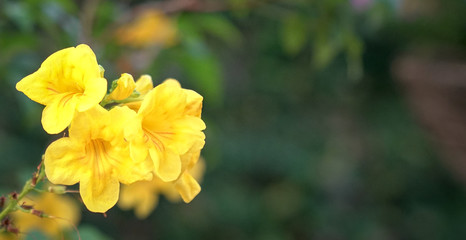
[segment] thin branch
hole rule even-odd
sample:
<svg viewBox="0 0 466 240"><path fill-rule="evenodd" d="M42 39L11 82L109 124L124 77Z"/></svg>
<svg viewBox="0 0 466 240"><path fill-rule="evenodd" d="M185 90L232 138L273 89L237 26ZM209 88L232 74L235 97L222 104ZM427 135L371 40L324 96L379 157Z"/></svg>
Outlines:
<svg viewBox="0 0 466 240"><path fill-rule="evenodd" d="M38 168L38 170L31 179L28 180L23 187L22 191L18 194L14 193L10 194L8 203L4 209L0 212L0 220L4 219L10 212L15 212L18 208L18 203L30 192L34 189L35 189L36 185L44 179L45 175L45 171L43 166L41 161L41 163Z"/></svg>

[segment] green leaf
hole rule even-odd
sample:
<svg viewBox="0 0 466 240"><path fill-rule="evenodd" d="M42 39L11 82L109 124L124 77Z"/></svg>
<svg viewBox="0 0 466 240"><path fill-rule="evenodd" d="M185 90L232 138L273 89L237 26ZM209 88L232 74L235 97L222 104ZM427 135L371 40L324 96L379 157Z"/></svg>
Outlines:
<svg viewBox="0 0 466 240"><path fill-rule="evenodd" d="M223 98L223 93L222 86L223 80L221 75L220 66L218 61L208 50L201 55L193 54L189 51L180 52L179 59L184 71L192 81L193 85L197 86L198 90L204 97L206 103L216 106L221 105Z"/></svg>
<svg viewBox="0 0 466 240"><path fill-rule="evenodd" d="M32 17L28 8L23 2L17 1L19 2L5 2L3 11L7 17L17 24L21 31L27 32L31 32L33 28L34 23Z"/></svg>
<svg viewBox="0 0 466 240"><path fill-rule="evenodd" d="M284 49L287 54L291 55L295 55L299 53L304 47L308 41L308 27L306 21L297 15L291 15L283 19L281 27L281 37Z"/></svg>
<svg viewBox="0 0 466 240"><path fill-rule="evenodd" d="M341 49L340 42L338 41L332 41L326 38L319 38L314 42L313 47L313 51L312 62L313 66L319 69L325 68L335 57L340 51Z"/></svg>
<svg viewBox="0 0 466 240"><path fill-rule="evenodd" d="M242 18L246 17L251 11L250 2L249 0L228 0L228 4L231 9L232 9L232 13L237 17Z"/></svg>
<svg viewBox="0 0 466 240"><path fill-rule="evenodd" d="M362 57L363 49L363 43L361 39L352 31L348 31L345 35L345 40L348 63L348 75L350 79L357 80L361 79L361 78L363 74Z"/></svg>
<svg viewBox="0 0 466 240"><path fill-rule="evenodd" d="M184 14L179 17L178 22L179 29L181 34L180 38L181 42L181 47L177 53L177 59L185 72L192 81L193 85L197 86L199 92L205 97L205 101L212 105L217 106L221 104L223 100L223 94L222 85L223 81L221 73L221 67L219 62L209 49L205 42L204 37L201 33L202 24L199 24L194 20L198 18L189 14Z"/></svg>
<svg viewBox="0 0 466 240"><path fill-rule="evenodd" d="M198 14L199 18L197 22L201 27L203 31L222 40L229 45L236 46L241 43L241 34L239 30L233 25L231 21L221 15L217 14L205 14L203 15L199 15Z"/></svg>
<svg viewBox="0 0 466 240"><path fill-rule="evenodd" d="M178 19L178 26L182 39L191 39L189 38L203 39L205 34L207 34L217 38L232 46L235 46L241 43L241 34L239 30L232 24L230 20L219 14L182 14Z"/></svg>

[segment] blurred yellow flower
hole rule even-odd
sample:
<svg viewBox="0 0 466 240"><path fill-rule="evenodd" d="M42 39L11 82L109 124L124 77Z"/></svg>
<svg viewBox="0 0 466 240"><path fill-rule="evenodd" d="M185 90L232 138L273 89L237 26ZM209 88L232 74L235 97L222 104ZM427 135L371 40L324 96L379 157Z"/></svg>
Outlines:
<svg viewBox="0 0 466 240"><path fill-rule="evenodd" d="M80 193L84 203L91 212L105 212L116 204L119 193L120 183L130 184L136 181L152 179L152 164L148 161L133 161L130 156L129 147L123 137L123 129L129 124L136 119L136 113L127 107L115 107L108 111L97 105L92 110L77 114L71 125L69 132L69 137L62 138L52 143L46 150L44 161L46 174L49 180L55 184L72 185L80 182Z"/></svg>
<svg viewBox="0 0 466 240"><path fill-rule="evenodd" d="M136 87L136 85L132 76L132 75L125 73L123 73L120 78L116 81L117 86L115 88L109 95L110 100L122 100L127 98L132 95L132 94Z"/></svg>
<svg viewBox="0 0 466 240"><path fill-rule="evenodd" d="M200 110L193 110L193 105L199 105L198 100L202 101L202 97L193 91L182 89L177 80L169 79L147 93L138 111L138 118L139 124L134 124L129 127L125 128L125 135L130 142L131 156L135 159L146 159L148 156L152 161L154 167L154 171L157 177L166 182L176 180L182 172L182 161L181 156L185 154L195 145L203 146L205 137L202 131L206 127L200 116L196 116L190 113L193 111L200 114Z"/></svg>
<svg viewBox="0 0 466 240"><path fill-rule="evenodd" d="M148 9L139 14L133 21L119 28L116 32L116 36L118 43L135 47L144 47L154 45L158 45L167 46L172 45L175 43L177 36L177 31L171 19L162 12L156 9Z"/></svg>
<svg viewBox="0 0 466 240"><path fill-rule="evenodd" d="M128 185L123 185L121 191L120 198L118 204L119 208L126 210L134 208L135 214L139 219L144 219L154 210L158 203L159 194L163 194L168 199L173 202L180 200L180 193L177 186L179 180L171 182L165 182L155 176L152 181L141 181ZM204 174L205 166L204 160L201 159L189 169L190 176L192 175L195 179L200 180Z"/></svg>
<svg viewBox="0 0 466 240"><path fill-rule="evenodd" d="M150 75L143 75L136 81L135 86L135 90L140 94L139 98L143 98L149 91L153 89L153 84L152 79ZM127 106L137 112L139 109L142 102L142 100L140 101L135 101L128 103L124 105Z"/></svg>
<svg viewBox="0 0 466 240"><path fill-rule="evenodd" d="M6 232L0 232L0 240L15 240L20 239L19 236L16 235L12 233Z"/></svg>
<svg viewBox="0 0 466 240"><path fill-rule="evenodd" d="M76 111L81 112L85 111L100 103L105 94L107 89L107 81L101 75L99 66L95 55L88 45L80 44L76 48L72 47L61 50L53 54L46 59L38 70L22 79L16 86L17 90L22 92L34 101L46 106L42 114L42 124L45 131L51 134L55 134L61 132L70 124Z"/></svg>
<svg viewBox="0 0 466 240"><path fill-rule="evenodd" d="M22 201L25 205L32 206L34 210L38 210L51 217L44 217L42 218L32 214L19 211L12 213L13 222L22 235L32 230L39 230L43 232L53 239L63 239L63 232L71 229L78 224L81 214L76 202L67 196L50 193L44 193L38 196L29 195Z"/></svg>

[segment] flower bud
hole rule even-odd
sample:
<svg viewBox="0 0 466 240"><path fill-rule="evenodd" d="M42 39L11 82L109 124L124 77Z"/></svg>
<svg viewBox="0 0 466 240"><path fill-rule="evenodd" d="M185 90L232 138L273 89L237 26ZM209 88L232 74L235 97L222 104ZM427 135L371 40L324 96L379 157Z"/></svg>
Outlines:
<svg viewBox="0 0 466 240"><path fill-rule="evenodd" d="M116 81L116 85L112 92L109 94L110 99L115 100L122 100L127 98L132 95L132 94L136 87L133 77L129 74L125 73L121 75L121 77Z"/></svg>
<svg viewBox="0 0 466 240"><path fill-rule="evenodd" d="M10 198L14 200L17 200L18 196L18 193L14 192L10 193Z"/></svg>
<svg viewBox="0 0 466 240"><path fill-rule="evenodd" d="M48 192L49 192L57 194L65 194L66 192L66 187L61 185L56 185L52 186L49 186L48 188Z"/></svg>
<svg viewBox="0 0 466 240"><path fill-rule="evenodd" d="M149 75L142 75L136 82L136 90L141 94L145 94L147 93L154 88L151 76Z"/></svg>

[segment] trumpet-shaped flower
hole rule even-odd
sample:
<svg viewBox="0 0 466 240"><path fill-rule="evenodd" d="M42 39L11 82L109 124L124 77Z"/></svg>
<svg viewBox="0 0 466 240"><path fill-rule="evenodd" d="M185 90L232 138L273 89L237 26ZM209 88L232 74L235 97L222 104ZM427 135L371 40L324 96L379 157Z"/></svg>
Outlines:
<svg viewBox="0 0 466 240"><path fill-rule="evenodd" d="M17 90L22 92L34 101L46 106L42 114L42 124L45 131L51 134L55 134L61 132L71 123L76 111L81 112L85 111L99 104L106 92L107 88L107 82L101 75L101 70L97 62L96 57L92 50L87 45L81 44L76 47L72 47L61 50L53 54L46 59L38 70L22 79L16 86Z"/></svg>
<svg viewBox="0 0 466 240"><path fill-rule="evenodd" d="M112 100L122 100L128 98L132 94L136 87L136 85L133 78L130 74L125 73L121 75L121 76L116 82L117 85L113 91L109 94L109 98Z"/></svg>
<svg viewBox="0 0 466 240"><path fill-rule="evenodd" d="M49 193L44 193L38 196L30 195L22 201L22 204L32 206L35 210L40 211L51 217L48 218L40 218L37 216L30 213L26 213L21 211L17 211L12 214L12 217L15 225L22 233L26 233L32 230L40 230L54 239L58 239L63 235L63 231L69 230L78 223L80 216L80 210L76 202L72 199L66 196Z"/></svg>
<svg viewBox="0 0 466 240"><path fill-rule="evenodd" d="M126 107L114 107L110 112L99 106L77 115L71 124L69 135L54 142L46 149L44 161L46 174L51 182L55 184L72 185L80 182L80 193L84 203L89 210L95 212L105 212L110 208L115 205L118 199L120 183L129 184L136 181L152 179L152 167L149 161L133 161L130 156L129 147L123 137L123 129L135 119L137 113Z"/></svg>
<svg viewBox="0 0 466 240"><path fill-rule="evenodd" d="M135 124L125 129L125 135L130 141L131 156L135 159L144 159L148 157L152 160L155 174L162 180L166 182L176 180L182 172L182 161L181 156L187 153L196 144L203 146L205 137L203 132L205 125L200 116L200 107L202 104L202 97L193 91L182 89L179 83L175 79L170 79L152 89L145 97L138 111L138 118L139 124Z"/></svg>
<svg viewBox="0 0 466 240"><path fill-rule="evenodd" d="M165 182L155 176L152 181L139 181L129 185L123 185L121 191L120 198L118 204L119 208L126 210L134 208L135 214L139 219L144 219L154 210L158 203L159 195L163 195L172 202L178 201L181 195L186 203L187 202L178 188L179 184L179 180L171 182ZM200 181L203 175L205 167L204 159L197 161L195 165L191 166L189 170L185 170L187 175L192 176L198 187L197 181Z"/></svg>

